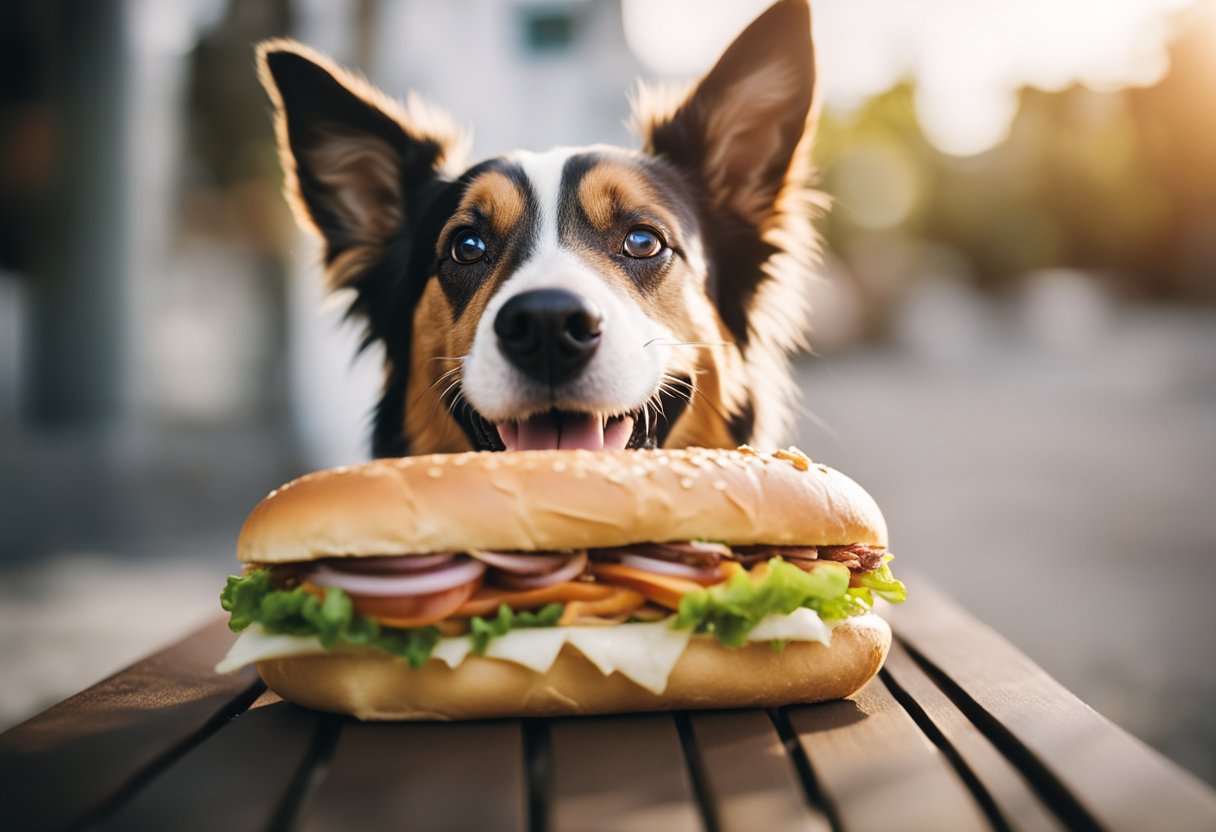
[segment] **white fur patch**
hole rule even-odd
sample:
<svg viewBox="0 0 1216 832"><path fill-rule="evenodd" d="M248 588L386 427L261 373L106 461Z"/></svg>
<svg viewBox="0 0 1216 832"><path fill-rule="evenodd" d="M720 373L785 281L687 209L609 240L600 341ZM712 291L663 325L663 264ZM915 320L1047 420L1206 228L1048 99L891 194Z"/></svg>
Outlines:
<svg viewBox="0 0 1216 832"><path fill-rule="evenodd" d="M579 151L574 148L557 148L544 153L518 152L513 159L523 168L537 202L537 216L538 224L533 259L555 252L559 248L558 231L558 213L561 197L561 181L564 167L569 158Z"/></svg>

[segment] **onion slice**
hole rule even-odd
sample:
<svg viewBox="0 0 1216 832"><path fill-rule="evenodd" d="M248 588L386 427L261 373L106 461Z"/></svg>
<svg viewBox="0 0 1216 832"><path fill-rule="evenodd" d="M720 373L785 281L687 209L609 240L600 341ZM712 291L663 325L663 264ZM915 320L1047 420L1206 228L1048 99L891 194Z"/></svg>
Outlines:
<svg viewBox="0 0 1216 832"><path fill-rule="evenodd" d="M512 554L484 551L469 551L470 556L498 570L519 575L538 575L553 571L569 561L569 556L558 554Z"/></svg>
<svg viewBox="0 0 1216 832"><path fill-rule="evenodd" d="M623 555L631 555L672 562L677 562L696 568L716 566L723 557L716 548L704 548L688 543L639 543L617 547L611 547L594 551L595 559L606 560L614 560Z"/></svg>
<svg viewBox="0 0 1216 832"><path fill-rule="evenodd" d="M401 575L359 575L340 572L321 565L309 576L309 580L318 585L336 587L354 595L373 597L397 597L437 593L471 582L482 576L486 568L483 563L473 560L459 560L424 573Z"/></svg>
<svg viewBox="0 0 1216 832"><path fill-rule="evenodd" d="M690 540L682 542L666 542L658 545L680 553L702 556L707 555L717 555L723 557L729 557L732 553L731 548L725 544L711 541Z"/></svg>
<svg viewBox="0 0 1216 832"><path fill-rule="evenodd" d="M819 558L818 547L812 546L808 547L786 546L776 548L775 555L787 560L815 560Z"/></svg>
<svg viewBox="0 0 1216 832"><path fill-rule="evenodd" d="M588 558L586 550L581 550L567 559L567 563L553 571L538 575L520 575L501 571L493 573L493 581L506 588L524 590L542 588L573 579L582 573L586 566Z"/></svg>
<svg viewBox="0 0 1216 832"><path fill-rule="evenodd" d="M331 558L322 561L320 565L337 571L376 574L407 574L422 571L448 563L455 557L455 553L440 553L428 555L420 555Z"/></svg>
<svg viewBox="0 0 1216 832"><path fill-rule="evenodd" d="M682 578L703 584L711 584L721 582L722 574L716 566L700 567L633 554L620 554L619 559L620 564L653 573Z"/></svg>

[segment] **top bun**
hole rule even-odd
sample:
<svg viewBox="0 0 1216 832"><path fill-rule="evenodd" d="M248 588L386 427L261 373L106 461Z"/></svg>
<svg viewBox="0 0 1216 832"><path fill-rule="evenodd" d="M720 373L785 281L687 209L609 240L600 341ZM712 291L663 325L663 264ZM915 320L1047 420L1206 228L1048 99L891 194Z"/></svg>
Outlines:
<svg viewBox="0 0 1216 832"><path fill-rule="evenodd" d="M461 550L540 551L703 539L735 545L887 545L886 523L873 499L854 481L792 449L763 455L745 446L736 451L700 449L614 452L549 450L496 453L480 452L380 460L308 474L272 492L253 511L240 533L237 556L245 563L285 563L327 557L420 554Z"/></svg>

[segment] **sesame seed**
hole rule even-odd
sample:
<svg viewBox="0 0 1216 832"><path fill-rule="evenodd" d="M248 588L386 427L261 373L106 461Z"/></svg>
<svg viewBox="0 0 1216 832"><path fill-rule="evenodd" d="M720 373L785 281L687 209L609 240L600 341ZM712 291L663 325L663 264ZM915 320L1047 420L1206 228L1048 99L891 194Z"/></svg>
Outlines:
<svg viewBox="0 0 1216 832"><path fill-rule="evenodd" d="M728 487L727 481L722 480L718 480L713 483L713 488L718 491L725 491Z"/></svg>
<svg viewBox="0 0 1216 832"><path fill-rule="evenodd" d="M553 471L559 473L564 472L567 468L567 464L560 460L553 462Z"/></svg>
<svg viewBox="0 0 1216 832"><path fill-rule="evenodd" d="M685 489L691 489L694 484L693 480L689 477L685 477L681 479L680 485Z"/></svg>
<svg viewBox="0 0 1216 832"><path fill-rule="evenodd" d="M779 450L773 453L773 458L790 461L796 469L800 471L807 471L812 461L805 454L795 447L791 446L788 450Z"/></svg>
<svg viewBox="0 0 1216 832"><path fill-rule="evenodd" d="M433 466L427 469L427 474L431 479L437 479L441 477L443 473L441 468L437 466Z"/></svg>

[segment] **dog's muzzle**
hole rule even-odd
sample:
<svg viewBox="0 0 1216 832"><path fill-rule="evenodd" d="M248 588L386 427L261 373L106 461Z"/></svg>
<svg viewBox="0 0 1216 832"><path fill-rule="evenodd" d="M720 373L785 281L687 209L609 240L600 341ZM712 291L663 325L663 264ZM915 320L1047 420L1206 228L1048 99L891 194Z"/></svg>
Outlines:
<svg viewBox="0 0 1216 832"><path fill-rule="evenodd" d="M564 288L544 288L521 292L505 302L492 321L499 352L519 373L548 392L555 404L525 411L518 417L490 421L468 404L453 409L453 415L477 450L585 449L590 450L616 450L654 448L665 439L671 424L688 402L680 391L691 388L691 380L676 378L673 389L659 388L649 401L626 412L609 413L589 412L569 403L558 404L569 385L577 384L599 348L606 325L599 308L586 297Z"/></svg>
<svg viewBox="0 0 1216 832"><path fill-rule="evenodd" d="M554 387L574 379L587 366L599 345L603 322L602 314L589 300L569 290L550 288L520 293L505 303L495 317L494 326L500 350L507 359L524 374L541 383Z"/></svg>

